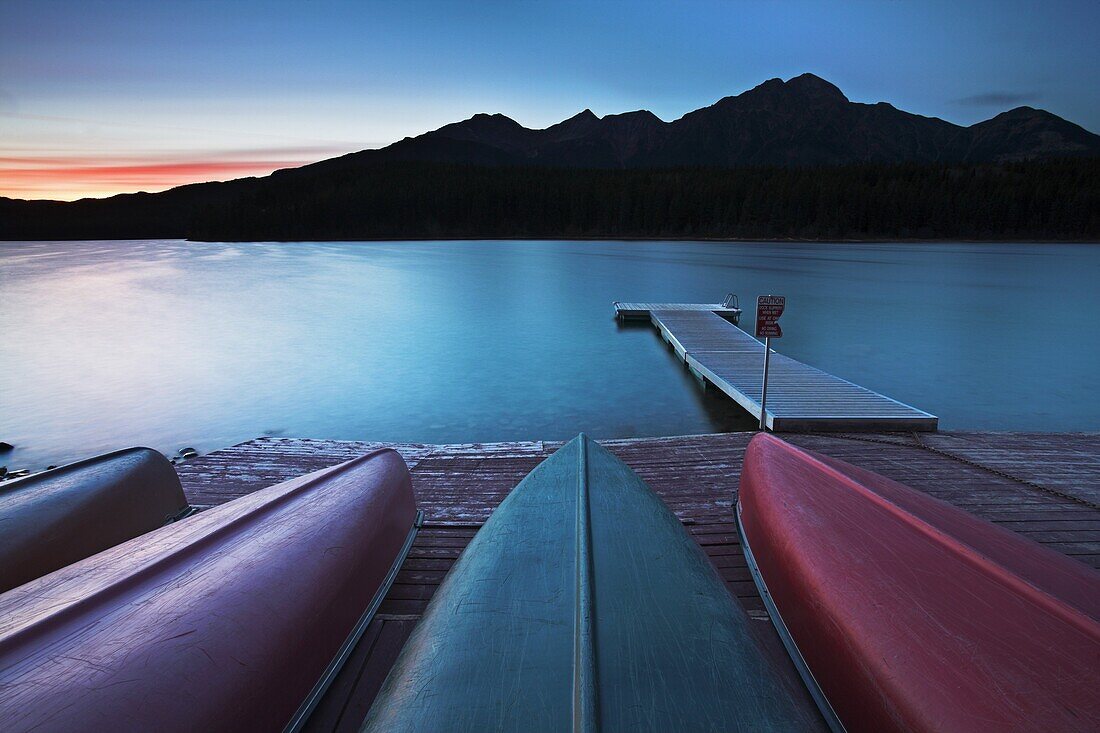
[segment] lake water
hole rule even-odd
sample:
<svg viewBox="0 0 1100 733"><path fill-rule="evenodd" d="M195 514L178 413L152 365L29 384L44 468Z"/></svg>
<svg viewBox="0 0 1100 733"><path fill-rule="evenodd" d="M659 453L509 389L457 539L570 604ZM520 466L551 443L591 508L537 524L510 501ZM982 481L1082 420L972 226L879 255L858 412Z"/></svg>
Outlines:
<svg viewBox="0 0 1100 733"><path fill-rule="evenodd" d="M146 445L168 452L190 445L204 452L263 434L391 441L452 442L568 438L583 430L598 438L699 433L753 426L727 398L700 389L651 328L620 328L613 319L612 300L715 301L734 290L746 307L762 292L788 296L779 351L940 416L942 429L1071 431L1100 429L1100 246L1035 244L859 244L563 241L559 242L193 243L178 241L0 243L0 438L18 447L0 460L11 468L37 468L124 446Z"/></svg>

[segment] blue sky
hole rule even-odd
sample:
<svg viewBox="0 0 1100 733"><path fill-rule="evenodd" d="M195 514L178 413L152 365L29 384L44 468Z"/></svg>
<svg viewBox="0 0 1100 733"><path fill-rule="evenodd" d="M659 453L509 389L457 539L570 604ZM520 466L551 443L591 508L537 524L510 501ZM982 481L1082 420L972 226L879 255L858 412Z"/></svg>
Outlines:
<svg viewBox="0 0 1100 733"><path fill-rule="evenodd" d="M778 2L301 2L69 2L0 0L0 194L32 198L74 198L257 173L394 141L479 112L502 112L533 128L549 125L588 107L600 115L645 108L668 120L774 77L787 78L808 71L831 80L855 101L886 101L910 111L968 125L1021 103L1044 108L1099 132L1100 2Z"/></svg>

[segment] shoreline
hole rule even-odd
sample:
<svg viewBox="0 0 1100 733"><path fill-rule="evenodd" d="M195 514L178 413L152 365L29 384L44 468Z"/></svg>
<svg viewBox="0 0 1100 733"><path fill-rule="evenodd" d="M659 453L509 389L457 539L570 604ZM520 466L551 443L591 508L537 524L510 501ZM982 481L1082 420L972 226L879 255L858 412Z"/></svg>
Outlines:
<svg viewBox="0 0 1100 733"><path fill-rule="evenodd" d="M24 242L124 242L162 240L198 243L317 243L340 242L468 242L473 241L518 242L684 242L781 244L785 243L802 244L948 244L952 243L971 244L1071 244L1100 245L1100 239L1050 239L1028 238L1003 239L943 238L899 238L895 237L853 238L733 237L706 237L590 236L536 237L532 236L398 237L316 238L302 239L206 239L165 236L114 238L88 238L0 239L0 244Z"/></svg>
<svg viewBox="0 0 1100 733"><path fill-rule="evenodd" d="M403 238L383 237L338 238L320 239L205 239L183 238L182 241L198 243L238 243L261 242L284 243L359 242L453 242L483 241L506 242L567 242L572 241L595 242L690 242L747 243L876 244L910 243L915 244L935 244L954 243L979 244L1100 244L1100 239L1040 239L1032 238L1010 239L920 238L870 238L848 239L714 237L625 237L621 236L519 237L496 237L470 236L466 237L407 237ZM11 241L148 241L143 239L127 239L123 240L6 240Z"/></svg>

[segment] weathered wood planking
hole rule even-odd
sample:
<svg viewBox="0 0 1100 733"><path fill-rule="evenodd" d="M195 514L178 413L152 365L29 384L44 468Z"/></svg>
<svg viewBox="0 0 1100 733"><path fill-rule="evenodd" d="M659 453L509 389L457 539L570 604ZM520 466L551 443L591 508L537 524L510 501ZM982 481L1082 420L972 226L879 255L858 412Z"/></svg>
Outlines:
<svg viewBox="0 0 1100 733"><path fill-rule="evenodd" d="M920 440L928 446L1002 470L1014 476L1065 492L1100 506L1100 484L1083 481L1081 477L1100 473L1100 453L1089 449L1089 440L1095 438L1095 434L1035 433L939 433L920 436Z"/></svg>
<svg viewBox="0 0 1100 733"><path fill-rule="evenodd" d="M958 459L921 447L913 434L792 434L786 440L891 477L1100 569L1100 513L1093 498L1100 496L1100 434L946 433L919 436L919 440ZM310 729L320 731L356 730L421 612L479 526L525 474L562 444L554 442L529 442L453 445L394 444L410 465L419 506L427 520L372 625L312 719ZM766 618L740 548L733 511L743 455L752 432L678 437L600 441L635 470L677 514L715 566L732 594L757 618ZM349 459L378 445L374 443L261 438L181 464L177 469L189 499L196 504L219 504L284 479ZM1011 477L1041 484L1041 489ZM1078 502L1049 490L1078 497Z"/></svg>
<svg viewBox="0 0 1100 733"><path fill-rule="evenodd" d="M939 421L935 416L777 353L773 349L770 364L766 423L770 429L778 431L881 431L904 430L934 431ZM651 315L652 322L677 355L698 377L721 390L759 420L762 387L763 345L745 332L712 313L704 311L654 310Z"/></svg>
<svg viewBox="0 0 1100 733"><path fill-rule="evenodd" d="M670 303L626 302L614 302L613 306L617 320L648 320L654 311L708 312L718 315L724 319L734 323L738 323L742 310L737 307L728 307L722 304Z"/></svg>
<svg viewBox="0 0 1100 733"><path fill-rule="evenodd" d="M263 437L204 456L199 460L180 464L176 470L182 476L187 476L192 487L187 496L193 506L203 507L216 505L261 488L350 459L382 447L390 447L399 451L411 469L441 446L424 444L347 441L329 441L272 437ZM533 449L541 450L541 443L497 443L485 446L478 444L456 444L446 446L446 458L456 459L466 456L494 455L500 453L516 454Z"/></svg>

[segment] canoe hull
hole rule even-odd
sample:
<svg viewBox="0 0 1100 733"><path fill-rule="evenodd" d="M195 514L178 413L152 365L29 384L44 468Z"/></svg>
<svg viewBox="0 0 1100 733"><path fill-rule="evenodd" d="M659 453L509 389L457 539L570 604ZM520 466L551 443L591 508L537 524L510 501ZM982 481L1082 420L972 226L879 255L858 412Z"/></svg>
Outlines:
<svg viewBox="0 0 1100 733"><path fill-rule="evenodd" d="M187 503L174 468L160 453L146 448L134 448L100 456L33 475L5 485L0 492L0 593L160 527L187 509Z"/></svg>
<svg viewBox="0 0 1100 733"><path fill-rule="evenodd" d="M862 469L794 447L770 435L760 435L749 444L743 470L737 515L745 544L757 567L761 592L777 610L777 623L841 722L850 731L953 731L1098 730L1100 719L1100 575L1085 566L919 492Z"/></svg>
<svg viewBox="0 0 1100 733"><path fill-rule="evenodd" d="M787 659L766 654L746 613L734 600L706 556L662 501L624 464L590 440L579 437L542 463L509 495L472 540L433 597L374 702L363 731L504 731L621 730L650 731L821 730L821 720Z"/></svg>
<svg viewBox="0 0 1100 733"><path fill-rule="evenodd" d="M0 674L0 715L7 731L88 730L228 731L282 729L302 704L385 583L409 538L416 516L408 470L398 453L386 450L251 494L100 554L0 596Z"/></svg>

